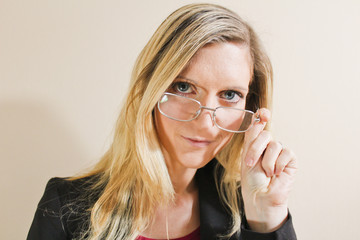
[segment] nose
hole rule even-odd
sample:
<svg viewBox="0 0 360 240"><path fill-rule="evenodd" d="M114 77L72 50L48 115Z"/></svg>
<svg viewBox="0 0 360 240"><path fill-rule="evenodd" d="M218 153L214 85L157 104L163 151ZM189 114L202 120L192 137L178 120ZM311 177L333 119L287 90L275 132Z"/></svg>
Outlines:
<svg viewBox="0 0 360 240"><path fill-rule="evenodd" d="M215 124L213 120L213 112L215 111L211 108L203 107L200 114L196 119L196 120L201 126L206 127L214 127L215 125Z"/></svg>
<svg viewBox="0 0 360 240"><path fill-rule="evenodd" d="M213 120L214 107L216 103L215 104L214 99L208 97L202 100L206 100L202 102L202 105L203 103L200 115L195 119L199 125L198 127L201 128L216 128L215 124Z"/></svg>

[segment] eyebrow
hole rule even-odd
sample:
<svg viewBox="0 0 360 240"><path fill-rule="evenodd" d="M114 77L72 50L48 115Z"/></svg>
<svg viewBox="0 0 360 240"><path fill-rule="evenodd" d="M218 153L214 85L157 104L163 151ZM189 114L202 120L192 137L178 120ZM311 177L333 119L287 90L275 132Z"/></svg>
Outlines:
<svg viewBox="0 0 360 240"><path fill-rule="evenodd" d="M199 85L196 81L182 76L180 75L176 77L182 79L183 79L191 82L195 84L195 85Z"/></svg>
<svg viewBox="0 0 360 240"><path fill-rule="evenodd" d="M238 86L234 86L226 88L229 89L235 89L244 91L248 92L249 90L250 89ZM200 85L195 81L195 80L184 77L180 75L176 77L182 79L183 79L191 82L198 86Z"/></svg>

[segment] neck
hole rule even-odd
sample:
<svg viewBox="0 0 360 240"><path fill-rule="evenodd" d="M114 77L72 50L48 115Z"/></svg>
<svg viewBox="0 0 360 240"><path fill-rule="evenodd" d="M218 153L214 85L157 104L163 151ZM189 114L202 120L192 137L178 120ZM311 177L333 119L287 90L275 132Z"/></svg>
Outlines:
<svg viewBox="0 0 360 240"><path fill-rule="evenodd" d="M172 160L167 152L163 151L168 170L175 192L175 199L167 205L165 204L161 204L156 207L154 214L151 219L150 225L145 230L142 235L150 238L161 239L177 238L185 235L197 228L200 224L198 193L195 178L196 168L189 168L184 166L178 161L170 161Z"/></svg>
<svg viewBox="0 0 360 240"><path fill-rule="evenodd" d="M197 190L197 188L195 180L195 174L197 169L186 169L180 172L178 171L174 171L169 169L169 172L171 179L176 195L185 195L189 193L192 193Z"/></svg>
<svg viewBox="0 0 360 240"><path fill-rule="evenodd" d="M174 189L177 196L185 195L191 193L195 193L193 192L197 190L197 188L195 180L195 176L197 169L195 168L189 168L182 165L175 161L171 161L168 155L166 154L164 155L165 159L168 170Z"/></svg>

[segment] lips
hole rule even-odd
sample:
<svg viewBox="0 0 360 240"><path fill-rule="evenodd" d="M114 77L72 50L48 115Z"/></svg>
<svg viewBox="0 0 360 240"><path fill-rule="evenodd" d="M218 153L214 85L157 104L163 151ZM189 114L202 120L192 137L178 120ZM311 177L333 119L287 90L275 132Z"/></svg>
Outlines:
<svg viewBox="0 0 360 240"><path fill-rule="evenodd" d="M195 147L204 147L208 146L213 142L205 139L199 138L192 138L181 136L191 145Z"/></svg>

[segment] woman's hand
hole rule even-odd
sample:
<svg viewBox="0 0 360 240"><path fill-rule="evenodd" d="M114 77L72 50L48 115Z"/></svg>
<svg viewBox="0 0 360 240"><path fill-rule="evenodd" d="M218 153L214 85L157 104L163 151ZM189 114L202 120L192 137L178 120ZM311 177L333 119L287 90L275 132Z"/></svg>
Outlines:
<svg viewBox="0 0 360 240"><path fill-rule="evenodd" d="M251 229L258 232L270 232L276 230L286 221L288 213L288 201L289 193L293 184L295 174L297 169L295 154L290 150L283 147L281 143L273 140L270 132L263 129L270 118L270 111L262 107L257 113L260 115L260 122L258 122L250 129L245 133L244 148L244 154L242 159L241 180L241 187L244 204L245 215Z"/></svg>

